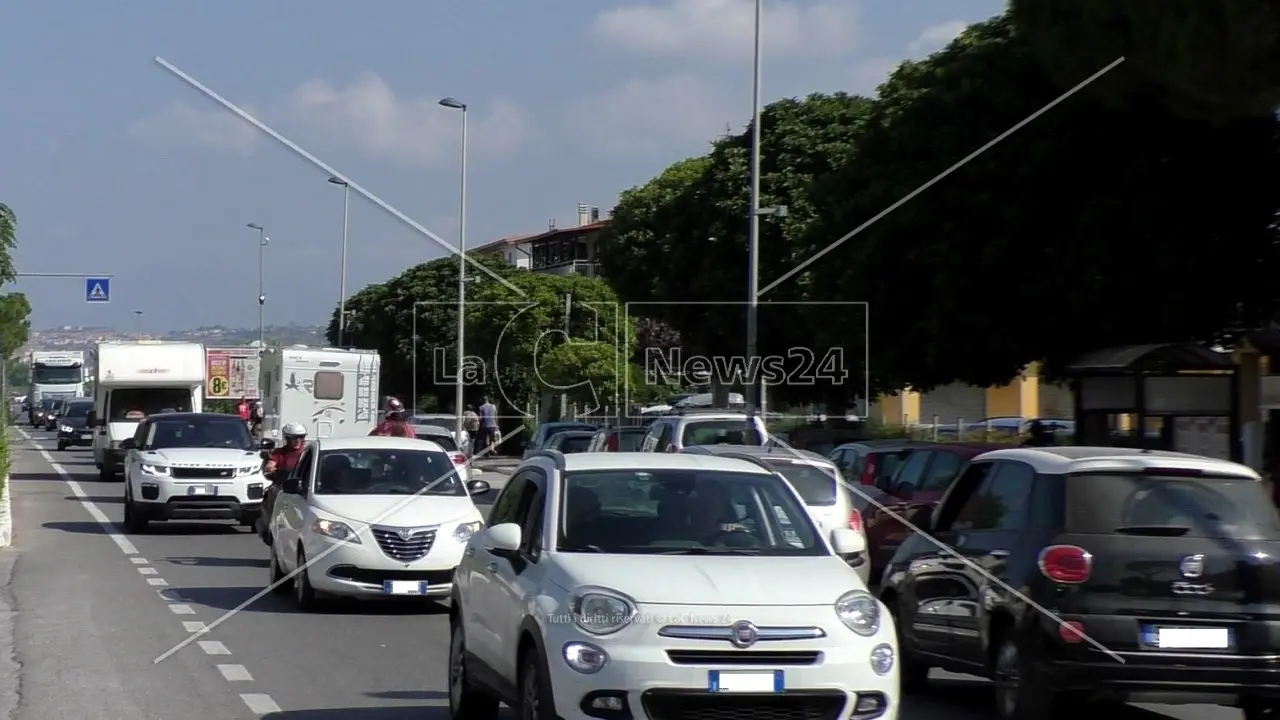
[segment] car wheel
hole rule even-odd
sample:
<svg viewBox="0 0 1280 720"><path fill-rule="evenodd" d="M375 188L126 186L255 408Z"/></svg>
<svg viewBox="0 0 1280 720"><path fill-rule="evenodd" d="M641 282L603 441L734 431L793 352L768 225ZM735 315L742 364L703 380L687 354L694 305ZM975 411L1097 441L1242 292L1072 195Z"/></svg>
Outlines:
<svg viewBox="0 0 1280 720"><path fill-rule="evenodd" d="M899 667L900 687L902 692L908 694L921 694L928 691L928 676L930 668L918 660L910 650L908 640L904 634L904 624L901 618L896 599L890 599L886 604L894 621L897 634L899 653Z"/></svg>
<svg viewBox="0 0 1280 720"><path fill-rule="evenodd" d="M124 529L131 534L144 534L148 530L149 524L148 520L132 499L131 492L128 485L126 485L125 499L124 504Z"/></svg>
<svg viewBox="0 0 1280 720"><path fill-rule="evenodd" d="M997 714L1003 720L1044 720L1054 715L1057 695L1037 681L1032 654L1027 645L1016 640L1012 631L1007 631L999 639L991 670Z"/></svg>
<svg viewBox="0 0 1280 720"><path fill-rule="evenodd" d="M492 720L499 715L499 701L471 685L466 676L466 649L464 633L461 623L455 620L451 625L448 684L450 713L453 720Z"/></svg>
<svg viewBox="0 0 1280 720"><path fill-rule="evenodd" d="M531 645L525 652L521 661L519 676L519 692L517 716L520 720L555 720L554 708L549 680L544 672L537 648Z"/></svg>
<svg viewBox="0 0 1280 720"><path fill-rule="evenodd" d="M288 576L280 565L278 555L274 547L270 547L269 572L269 589L274 594L281 595L285 594L294 589L294 578Z"/></svg>
<svg viewBox="0 0 1280 720"><path fill-rule="evenodd" d="M57 445L57 450L60 451L65 451L67 448L67 443L60 441L59 441Z"/></svg>
<svg viewBox="0 0 1280 720"><path fill-rule="evenodd" d="M294 576L294 594L299 610L303 612L314 612L319 608L320 602L316 592L309 581L309 572L306 566L305 554L300 547L297 553L297 570Z"/></svg>
<svg viewBox="0 0 1280 720"><path fill-rule="evenodd" d="M109 465L104 464L99 467L99 482L112 482L114 479L114 474Z"/></svg>

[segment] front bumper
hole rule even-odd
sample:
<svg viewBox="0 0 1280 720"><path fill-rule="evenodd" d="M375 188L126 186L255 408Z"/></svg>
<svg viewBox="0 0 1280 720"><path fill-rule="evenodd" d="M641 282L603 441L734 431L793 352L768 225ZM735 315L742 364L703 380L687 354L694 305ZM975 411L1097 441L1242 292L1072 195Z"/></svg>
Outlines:
<svg viewBox="0 0 1280 720"><path fill-rule="evenodd" d="M749 720L800 717L828 720L895 720L898 716L899 685L894 628L888 616L876 636L866 639L851 633L835 618L821 624L828 636L816 640L763 641L748 650L738 650L725 641L666 638L657 634L660 628L669 624L728 625L745 618L760 626L788 627L814 625L801 619L813 616L812 608L794 609L751 607L710 608L703 606L663 607L651 613L642 605L636 623L611 637L597 638L581 631L568 619L564 622L542 621L550 677L555 696L557 715L564 720L615 718L622 720L668 720L688 715ZM602 649L610 656L604 668L591 675L572 669L563 656L570 643L586 643ZM774 691L735 692L711 691L713 672L720 687L729 687L724 678L735 673L774 674ZM895 665L883 676L872 670L870 651L883 643L895 649ZM624 697L626 714L603 714L591 704L602 696ZM869 711L857 712L860 702L873 706Z"/></svg>
<svg viewBox="0 0 1280 720"><path fill-rule="evenodd" d="M60 427L57 434L57 438L59 442L69 445L84 446L89 446L93 444L93 436L92 431L81 432L80 430L73 430L71 433L65 432Z"/></svg>
<svg viewBox="0 0 1280 720"><path fill-rule="evenodd" d="M233 497L188 498L184 497L173 497L164 502L135 501L135 509L149 520L200 520L209 519L236 520L242 523L252 523L261 515L262 500L242 502Z"/></svg>
<svg viewBox="0 0 1280 720"><path fill-rule="evenodd" d="M362 532L360 544L337 541L317 533L307 532L304 542L306 555L311 564L308 569L309 578L314 589L327 594L367 598L398 597L387 592L387 581L426 583L426 592L417 596L435 599L447 599L452 589L454 570L460 562L466 545L452 537L452 527L442 526L426 555L416 560L406 562L389 557L370 532Z"/></svg>

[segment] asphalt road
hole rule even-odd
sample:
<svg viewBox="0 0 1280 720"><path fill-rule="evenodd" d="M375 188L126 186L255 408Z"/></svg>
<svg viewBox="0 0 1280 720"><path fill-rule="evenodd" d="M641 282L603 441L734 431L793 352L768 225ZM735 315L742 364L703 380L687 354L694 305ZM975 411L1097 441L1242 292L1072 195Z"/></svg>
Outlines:
<svg viewBox="0 0 1280 720"><path fill-rule="evenodd" d="M55 451L48 433L27 431L15 438L12 477L16 547L0 553L0 581L12 565L8 594L0 598L0 644L11 628L19 680L14 719L37 720L60 717L113 720L124 717L226 720L263 717L278 720L438 720L448 718L446 686L447 620L441 609L379 603L340 605L323 614L296 613L289 599L261 594L267 583L266 549L254 533L217 522L156 524L147 536L126 536L116 524L122 519L122 485L99 483L87 450ZM900 716L911 720L987 720L993 716L986 684L963 676L947 676L929 697L909 699ZM1144 709L1116 708L1119 717L1132 719L1237 720L1239 711L1208 706ZM189 644L157 663L155 659L183 641ZM482 477L500 487L504 476L486 472ZM0 713L5 709L5 685L0 680ZM5 675L5 651L0 646L0 675ZM212 629L193 641L192 635L208 624Z"/></svg>

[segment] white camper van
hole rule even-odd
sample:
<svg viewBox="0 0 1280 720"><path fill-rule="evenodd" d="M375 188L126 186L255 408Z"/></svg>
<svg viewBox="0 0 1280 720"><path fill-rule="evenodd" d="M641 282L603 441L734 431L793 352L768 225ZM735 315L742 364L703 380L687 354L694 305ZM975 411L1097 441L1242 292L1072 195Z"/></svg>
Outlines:
<svg viewBox="0 0 1280 720"><path fill-rule="evenodd" d="M263 407L263 438L281 442L280 430L286 423L299 423L307 429L309 438L345 437L368 435L379 421L378 412L380 358L374 350L324 348L295 345L290 347L268 348L263 354L260 369L260 385Z"/></svg>
<svg viewBox="0 0 1280 720"><path fill-rule="evenodd" d="M205 359L203 346L195 343L152 341L103 342L97 345L94 390L95 405L89 422L95 429L93 441L94 460L103 481L113 480L122 470L125 453L118 448L124 439L133 437L140 420L151 414L163 412L201 412L204 394Z"/></svg>

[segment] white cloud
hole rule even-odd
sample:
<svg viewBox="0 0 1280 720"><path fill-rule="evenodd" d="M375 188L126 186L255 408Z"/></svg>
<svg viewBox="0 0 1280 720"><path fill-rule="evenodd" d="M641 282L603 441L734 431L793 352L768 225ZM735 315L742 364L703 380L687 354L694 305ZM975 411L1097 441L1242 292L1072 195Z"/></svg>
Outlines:
<svg viewBox="0 0 1280 720"><path fill-rule="evenodd" d="M852 92L866 96L873 96L878 86L886 80L891 72L897 68L902 61L898 59L883 57L873 57L858 63L853 69L850 80L850 88Z"/></svg>
<svg viewBox="0 0 1280 720"><path fill-rule="evenodd" d="M752 55L754 32L754 0L668 0L662 5L632 5L603 11L592 21L591 32L602 43L641 54L679 59L699 58L725 62L749 62ZM856 36L858 14L855 0L832 0L828 2L770 1L765 4L762 25L764 52L770 58L782 56L843 56L850 52Z"/></svg>
<svg viewBox="0 0 1280 720"><path fill-rule="evenodd" d="M345 88L323 80L307 81L261 114L245 110L286 137L297 131L321 134L328 141L356 149L369 156L417 166L455 161L460 134L458 111L440 107L436 96L400 98L382 78L370 71ZM178 143L246 152L266 135L224 108L201 110L184 103L174 103L159 114L134 122L129 129L133 137L170 144ZM481 155L502 156L516 151L530 133L525 113L508 99L496 98L468 110L468 148Z"/></svg>
<svg viewBox="0 0 1280 720"><path fill-rule="evenodd" d="M930 54L942 48L967 28L970 23L963 20L956 19L930 26L924 29L918 37L908 45L908 49L913 57L917 57Z"/></svg>
<svg viewBox="0 0 1280 720"><path fill-rule="evenodd" d="M734 133L740 131L738 119L749 113L749 99L739 106L717 88L690 75L678 75L657 79L633 79L619 85L602 95L581 99L570 106L566 122L571 137L598 150L619 156L643 156L657 153L677 155L705 152L708 143L723 133L727 124L732 124Z"/></svg>

